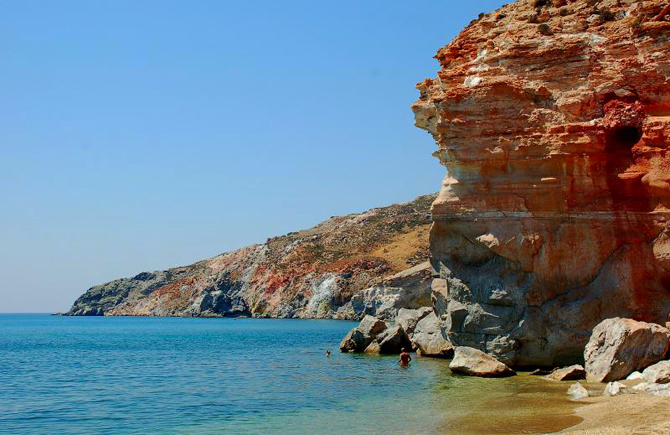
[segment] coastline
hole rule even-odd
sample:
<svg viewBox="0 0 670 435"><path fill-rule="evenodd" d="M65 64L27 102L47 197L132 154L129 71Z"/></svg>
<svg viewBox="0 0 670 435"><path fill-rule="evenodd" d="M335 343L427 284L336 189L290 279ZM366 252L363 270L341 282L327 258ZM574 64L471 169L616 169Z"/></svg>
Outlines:
<svg viewBox="0 0 670 435"><path fill-rule="evenodd" d="M1 314L37 314L61 317L84 318L156 318L189 319L226 319L239 320L243 319L266 320L316 320L339 321L353 323L359 322L359 319L353 319L333 317L281 317L277 316L231 315L164 315L142 314L114 314L92 315L75 315L59 312L53 313L0 313Z"/></svg>
<svg viewBox="0 0 670 435"><path fill-rule="evenodd" d="M81 332L75 336L75 344L90 348L90 336L107 338L97 340L103 348L92 347L98 356L108 358L111 352L120 352L140 367L148 361L141 353L148 352L159 356L159 361L151 361L151 366L160 372L166 367L160 358L169 358L171 368L189 367L181 375L181 384L191 386L193 366L207 379L214 367L210 362L223 347L238 358L257 360L264 376L268 375L267 358L285 355L288 359L271 367L292 368L283 374L293 379L310 380L299 388L321 385L313 394L327 393L331 398L319 408L298 403L288 412L274 412L285 407L284 389L277 390L272 412L259 402L251 402L263 416L262 431L279 433L289 427L300 433L315 429L313 420L323 420L316 433L349 433L352 429L343 415L354 415L359 422L364 416L369 433L380 433L396 427L406 429L407 419L422 433L494 434L543 433L576 434L647 434L670 433L670 398L652 396L642 393L610 397L601 396L605 384L583 383L594 397L572 402L566 392L574 382L553 381L525 372L509 378L494 379L453 375L448 367L449 360L418 356L409 371L397 368L394 356L334 353L329 360L322 356L322 350L333 345L348 325L338 322L290 322L303 319L265 319L268 323L251 318L237 322L174 321L181 317L159 318L151 316L110 316L107 322L69 321L42 314L41 319L24 315L31 328L21 330L30 337L39 328L67 323ZM82 373L110 394L110 401L120 400L108 390L117 387L103 384L96 376L99 359L93 358L86 361L83 372L77 363L68 379L74 391ZM212 431L223 431L235 428L255 433L260 420L247 416L245 421L228 416L210 421ZM266 345L255 348L251 358L238 337L255 337L260 333L267 338ZM405 416L397 401L387 399L392 390L417 406ZM165 424L196 432L203 429L199 423L180 418ZM285 347L273 350L275 329L282 327ZM47 367L54 355L38 351L30 355ZM48 327L56 342L67 338L62 327ZM235 365L227 367L215 364L217 376L230 376ZM227 396L214 387L208 400L223 401ZM331 332L329 337L320 332L310 337L310 324ZM182 398L180 393L167 402L178 411ZM118 346L128 340L135 344L123 350ZM28 345L22 352L35 352L37 348ZM93 411L98 404L94 399L88 405ZM249 384L241 383L236 388L247 390ZM108 363L115 364L123 359L112 358ZM396 415L391 422L387 421L389 413ZM136 422L124 421L130 429ZM249 331L252 335L239 335L240 331ZM135 382L136 378L128 378L123 382ZM58 346L55 353L68 346ZM351 396L352 387L358 394ZM175 365L174 357L182 362ZM398 382L404 386L397 391ZM62 396L54 389L57 398Z"/></svg>

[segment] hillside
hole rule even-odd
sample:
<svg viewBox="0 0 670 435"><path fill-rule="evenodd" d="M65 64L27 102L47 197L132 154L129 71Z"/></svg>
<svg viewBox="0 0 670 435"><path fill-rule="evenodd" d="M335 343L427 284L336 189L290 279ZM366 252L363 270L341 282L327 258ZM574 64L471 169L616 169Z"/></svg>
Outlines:
<svg viewBox="0 0 670 435"><path fill-rule="evenodd" d="M266 243L249 246L189 265L161 271L143 272L131 278L124 278L92 287L76 300L68 315L202 316L207 317L242 316L293 318L333 318L356 319L365 311L380 305L384 291L366 291L372 286L384 284L382 279L427 261L430 220L429 208L436 195L426 195L409 202L369 210L363 213L332 217L312 228L268 239ZM420 273L429 273L425 267Z"/></svg>

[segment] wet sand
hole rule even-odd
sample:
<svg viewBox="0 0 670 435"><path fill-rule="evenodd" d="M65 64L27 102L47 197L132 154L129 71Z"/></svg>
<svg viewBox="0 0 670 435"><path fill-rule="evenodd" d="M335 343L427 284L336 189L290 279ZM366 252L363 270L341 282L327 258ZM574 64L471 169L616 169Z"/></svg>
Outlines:
<svg viewBox="0 0 670 435"><path fill-rule="evenodd" d="M537 434L556 433L581 423L583 419L574 412L581 405L570 400L566 391L573 382L563 383L549 380L523 373L514 377L503 379L462 379L470 384L467 393L459 393L459 400L457 406L451 406L448 411L450 415L437 433L472 434L494 434L498 435L515 434Z"/></svg>
<svg viewBox="0 0 670 435"><path fill-rule="evenodd" d="M519 376L505 379L472 381L480 388L468 388L470 392L479 390L479 395L460 394L458 406L450 406L450 419L443 424L438 433L471 434L544 434L555 433L577 435L670 434L670 397L657 397L642 393L608 397L602 396L605 384L581 382L593 397L577 401L570 400L566 390L576 382L565 382L553 381L525 374ZM636 382L623 382L631 386Z"/></svg>

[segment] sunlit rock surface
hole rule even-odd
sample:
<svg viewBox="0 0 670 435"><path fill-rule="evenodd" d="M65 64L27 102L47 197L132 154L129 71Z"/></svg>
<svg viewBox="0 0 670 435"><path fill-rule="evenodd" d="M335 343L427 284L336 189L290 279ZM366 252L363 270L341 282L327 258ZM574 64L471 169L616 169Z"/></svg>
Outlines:
<svg viewBox="0 0 670 435"><path fill-rule="evenodd" d="M431 304L431 269L426 261L428 254L429 208L436 195L425 195L408 202L370 210L364 213L333 217L310 229L268 239L266 243L250 246L187 266L161 271L147 272L92 287L76 300L68 315L120 315L217 317L234 316L361 319L367 314L393 318L399 308L417 308Z"/></svg>
<svg viewBox="0 0 670 435"><path fill-rule="evenodd" d="M434 222L430 236L431 263L440 278L433 283L434 301L447 336L456 346L471 346L489 352L508 364L557 366L579 363L593 327L605 318L618 316L665 324L670 310L670 237L667 220L670 210L670 159L666 149L670 143L670 23L662 13L667 1L523 1L508 4L495 12L481 15L435 56L442 66L436 77L417 84L421 97L412 105L417 126L430 132L439 145L435 155L448 170L441 191L432 208Z"/></svg>

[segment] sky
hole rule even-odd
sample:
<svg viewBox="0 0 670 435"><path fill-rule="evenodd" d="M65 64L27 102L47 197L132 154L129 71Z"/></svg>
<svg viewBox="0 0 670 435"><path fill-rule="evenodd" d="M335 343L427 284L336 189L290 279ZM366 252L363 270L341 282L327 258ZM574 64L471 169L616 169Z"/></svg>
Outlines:
<svg viewBox="0 0 670 435"><path fill-rule="evenodd" d="M410 105L419 95L413 85L439 71L433 55L481 12L493 11L504 3L498 0L461 2L425 0L419 4L405 0L367 1L280 1L172 0L44 1L0 1L0 219L0 312L63 312L90 286L141 272L184 265L275 236L310 227L331 216L363 211L438 191L445 171L431 154L436 148L429 134L414 127Z"/></svg>

